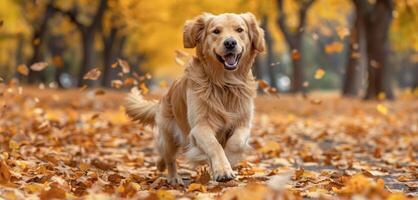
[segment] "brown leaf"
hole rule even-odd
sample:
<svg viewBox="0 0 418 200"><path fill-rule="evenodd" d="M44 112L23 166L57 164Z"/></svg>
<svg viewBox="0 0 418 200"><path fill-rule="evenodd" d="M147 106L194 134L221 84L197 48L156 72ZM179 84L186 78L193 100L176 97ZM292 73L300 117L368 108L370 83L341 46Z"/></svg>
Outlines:
<svg viewBox="0 0 418 200"><path fill-rule="evenodd" d="M66 197L66 192L62 189L54 186L50 188L52 189L46 190L44 190L39 196L41 200L59 199L65 199Z"/></svg>
<svg viewBox="0 0 418 200"><path fill-rule="evenodd" d="M97 168L103 170L110 170L114 168L114 165L109 164L101 161L97 159L94 160L90 163Z"/></svg>
<svg viewBox="0 0 418 200"><path fill-rule="evenodd" d="M0 183L2 184L6 184L10 182L11 177L11 173L9 167L4 160L1 160L0 163Z"/></svg>
<svg viewBox="0 0 418 200"><path fill-rule="evenodd" d="M92 69L84 75L83 79L86 80L96 80L100 78L101 72L99 68L94 68Z"/></svg>
<svg viewBox="0 0 418 200"><path fill-rule="evenodd" d="M122 69L122 73L126 74L130 72L130 66L128 62L124 60L120 59L118 59L118 63L121 67Z"/></svg>
<svg viewBox="0 0 418 200"><path fill-rule="evenodd" d="M31 70L36 71L41 71L45 69L48 65L48 63L44 62L39 62L32 64L30 67Z"/></svg>
<svg viewBox="0 0 418 200"><path fill-rule="evenodd" d="M299 168L301 169L295 170L295 173L294 180L298 180L302 177L304 173L304 169L303 168Z"/></svg>

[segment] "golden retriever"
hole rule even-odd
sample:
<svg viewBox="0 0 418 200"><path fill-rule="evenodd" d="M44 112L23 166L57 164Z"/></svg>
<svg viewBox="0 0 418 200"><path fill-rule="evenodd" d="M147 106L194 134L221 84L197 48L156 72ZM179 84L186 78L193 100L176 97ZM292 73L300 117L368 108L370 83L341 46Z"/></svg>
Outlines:
<svg viewBox="0 0 418 200"><path fill-rule="evenodd" d="M256 55L265 50L264 32L259 26L253 14L249 13L239 14L233 14L229 13L217 15L205 13L191 20L187 21L184 27L183 40L185 48L196 48L196 55L186 63L184 75L173 83L167 94L158 101L148 101L143 99L139 92L131 92L126 99L126 110L128 115L135 120L145 125L151 125L156 127L156 149L161 157L157 162L157 168L162 171L168 169L168 183L173 184L183 184L181 177L177 174L176 157L177 153L183 150L187 158L194 163L206 163L210 166L213 179L219 182L232 180L235 176L231 166L242 159L243 154L248 147L248 140L250 136L251 123L254 109L253 100L256 94L256 84L251 69Z"/></svg>

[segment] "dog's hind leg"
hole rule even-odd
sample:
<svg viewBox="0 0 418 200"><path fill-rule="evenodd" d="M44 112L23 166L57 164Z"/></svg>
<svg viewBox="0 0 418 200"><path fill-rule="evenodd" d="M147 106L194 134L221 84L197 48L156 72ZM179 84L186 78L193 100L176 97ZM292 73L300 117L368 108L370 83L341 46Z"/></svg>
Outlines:
<svg viewBox="0 0 418 200"><path fill-rule="evenodd" d="M170 184L174 185L179 184L183 185L183 182L181 178L177 173L176 156L179 147L175 137L174 136L174 126L169 126L166 124L163 125L158 125L157 148L161 158L157 161L157 167L160 171L164 171L166 167L167 169L168 175L167 179Z"/></svg>

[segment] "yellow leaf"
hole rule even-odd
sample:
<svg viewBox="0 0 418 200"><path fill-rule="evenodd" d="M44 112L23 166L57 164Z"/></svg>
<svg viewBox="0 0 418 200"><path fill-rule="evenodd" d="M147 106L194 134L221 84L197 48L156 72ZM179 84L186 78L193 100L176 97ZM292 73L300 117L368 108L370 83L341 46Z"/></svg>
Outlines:
<svg viewBox="0 0 418 200"><path fill-rule="evenodd" d="M24 190L25 190L31 193L38 193L42 191L44 187L44 185L37 183L30 183L24 186Z"/></svg>
<svg viewBox="0 0 418 200"><path fill-rule="evenodd" d="M149 90L145 83L141 83L139 86L139 88L142 92L142 94L146 94L150 91Z"/></svg>
<svg viewBox="0 0 418 200"><path fill-rule="evenodd" d="M386 94L384 92L380 92L378 95L378 100L385 100L386 98Z"/></svg>
<svg viewBox="0 0 418 200"><path fill-rule="evenodd" d="M190 192L198 191L199 192L207 192L206 187L204 185L197 183L194 183L190 184L187 191Z"/></svg>
<svg viewBox="0 0 418 200"><path fill-rule="evenodd" d="M325 74L326 73L325 70L321 69L323 68L318 68L315 72L314 78L316 79L320 79L323 78L323 77Z"/></svg>
<svg viewBox="0 0 418 200"><path fill-rule="evenodd" d="M332 53L338 53L342 51L344 47L342 43L340 42L333 42L325 46L325 52L329 54Z"/></svg>
<svg viewBox="0 0 418 200"><path fill-rule="evenodd" d="M391 193L387 198L387 200L407 200L406 196L402 193L400 192L394 192L396 193Z"/></svg>
<svg viewBox="0 0 418 200"><path fill-rule="evenodd" d="M386 106L382 104L378 104L376 108L378 112L384 115L387 115L388 114L388 110Z"/></svg>
<svg viewBox="0 0 418 200"><path fill-rule="evenodd" d="M158 198L158 199L163 200L174 200L176 199L174 195L168 191L164 190L161 190L161 189L157 191L156 194Z"/></svg>
<svg viewBox="0 0 418 200"><path fill-rule="evenodd" d="M161 80L159 84L160 86L160 88L167 88L168 86L168 82L164 80Z"/></svg>
<svg viewBox="0 0 418 200"><path fill-rule="evenodd" d="M25 76L27 76L29 73L29 71L26 65L22 64L20 64L19 66L18 64L17 70L19 73Z"/></svg>

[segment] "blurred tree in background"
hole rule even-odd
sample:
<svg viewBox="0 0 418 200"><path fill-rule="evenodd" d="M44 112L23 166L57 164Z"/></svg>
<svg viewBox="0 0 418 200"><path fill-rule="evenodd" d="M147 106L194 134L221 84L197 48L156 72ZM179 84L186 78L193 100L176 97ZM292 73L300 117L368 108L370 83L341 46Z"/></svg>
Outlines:
<svg viewBox="0 0 418 200"><path fill-rule="evenodd" d="M7 80L18 80L29 84L40 83L56 85L64 88L86 85L112 87L112 81L129 82L148 72L154 75L154 80L172 80L184 70L176 61L175 50L182 50L182 30L184 21L204 12L211 12L217 14L227 12L252 12L257 16L266 32L267 52L258 58L253 71L258 79L266 80L270 85L282 92L306 92L318 89L341 89L343 95L370 98L394 98L394 88L403 87L417 88L418 82L418 29L416 25L418 8L418 2L413 0L281 0L233 0L226 2L219 0L181 0L173 1L157 0L151 1L133 0L4 0L0 2L0 78ZM85 74L96 67L101 71L100 81L83 80ZM130 66L129 73L116 65ZM183 50L191 55L190 50Z"/></svg>

